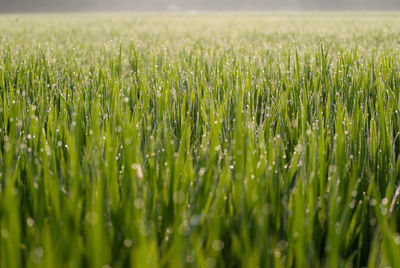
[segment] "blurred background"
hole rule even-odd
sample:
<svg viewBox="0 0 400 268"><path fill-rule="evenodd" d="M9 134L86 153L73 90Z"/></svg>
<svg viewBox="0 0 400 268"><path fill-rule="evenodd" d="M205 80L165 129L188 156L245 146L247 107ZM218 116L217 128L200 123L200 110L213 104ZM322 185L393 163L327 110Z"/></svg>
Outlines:
<svg viewBox="0 0 400 268"><path fill-rule="evenodd" d="M371 10L400 10L400 0L67 0L0 0L0 13L40 12L89 12L104 11L119 12L123 11L130 12L153 11L218 11L237 11L241 10L250 11L258 11L321 10L347 10L351 11L358 10L364 11Z"/></svg>

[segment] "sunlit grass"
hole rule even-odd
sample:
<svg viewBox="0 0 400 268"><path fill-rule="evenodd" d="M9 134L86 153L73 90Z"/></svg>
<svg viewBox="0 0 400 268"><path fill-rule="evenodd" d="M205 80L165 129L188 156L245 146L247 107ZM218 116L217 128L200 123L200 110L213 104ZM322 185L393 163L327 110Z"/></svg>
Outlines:
<svg viewBox="0 0 400 268"><path fill-rule="evenodd" d="M294 14L111 15L0 16L0 183L0 267L239 267L400 266L399 204L400 148L399 132L400 120L399 15L386 13L366 14L302 13Z"/></svg>

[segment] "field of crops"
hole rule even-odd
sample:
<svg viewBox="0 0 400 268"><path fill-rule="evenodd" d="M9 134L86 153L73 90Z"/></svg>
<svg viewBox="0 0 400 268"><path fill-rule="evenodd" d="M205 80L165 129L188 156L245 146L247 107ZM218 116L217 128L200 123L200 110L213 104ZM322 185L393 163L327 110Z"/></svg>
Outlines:
<svg viewBox="0 0 400 268"><path fill-rule="evenodd" d="M400 14L380 13L361 14L309 13L282 14L150 14L0 15L0 267L286 267L290 266L303 267L400 267L400 53Z"/></svg>

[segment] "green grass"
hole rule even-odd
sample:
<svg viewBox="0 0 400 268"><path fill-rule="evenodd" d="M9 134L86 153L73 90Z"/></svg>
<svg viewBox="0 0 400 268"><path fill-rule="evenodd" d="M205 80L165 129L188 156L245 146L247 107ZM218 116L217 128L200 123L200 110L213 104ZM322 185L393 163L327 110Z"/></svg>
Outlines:
<svg viewBox="0 0 400 268"><path fill-rule="evenodd" d="M400 36L400 15L395 13L347 14L323 13L294 14L234 14L38 15L2 15L0 21L0 267L312 267L400 267L400 214L399 210L400 178Z"/></svg>

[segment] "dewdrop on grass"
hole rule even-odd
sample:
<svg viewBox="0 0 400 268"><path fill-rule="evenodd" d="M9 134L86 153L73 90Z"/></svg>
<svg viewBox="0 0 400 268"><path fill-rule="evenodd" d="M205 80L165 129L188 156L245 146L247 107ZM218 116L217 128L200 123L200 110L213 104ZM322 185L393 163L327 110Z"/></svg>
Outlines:
<svg viewBox="0 0 400 268"><path fill-rule="evenodd" d="M137 164L135 163L131 165L131 168L134 170L136 170L136 175L139 179L143 179L144 175L143 177L143 172L141 167L140 164Z"/></svg>

